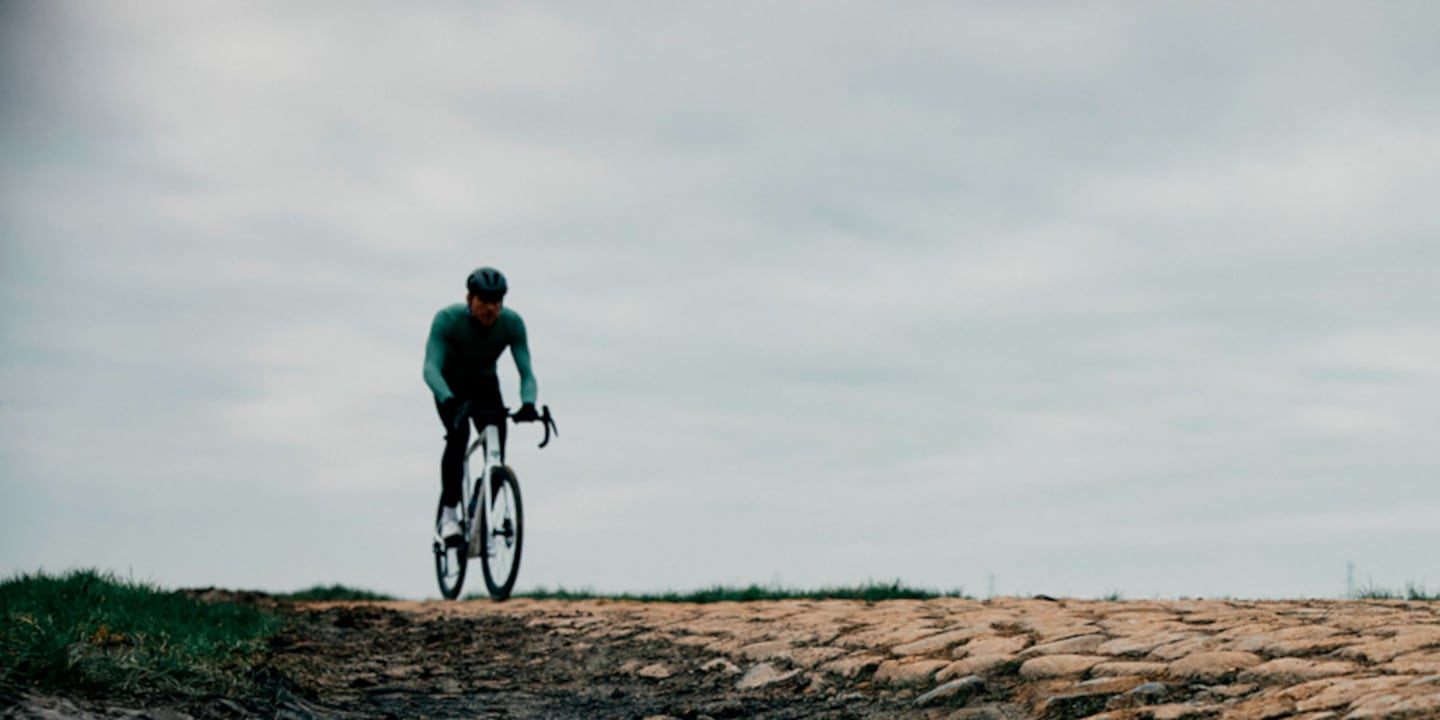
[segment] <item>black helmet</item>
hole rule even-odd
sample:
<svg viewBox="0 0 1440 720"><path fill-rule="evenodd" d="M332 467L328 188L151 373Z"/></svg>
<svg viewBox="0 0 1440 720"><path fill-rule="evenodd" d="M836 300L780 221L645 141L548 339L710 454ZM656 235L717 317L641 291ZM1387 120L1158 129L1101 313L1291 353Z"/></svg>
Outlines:
<svg viewBox="0 0 1440 720"><path fill-rule="evenodd" d="M493 297L497 299L504 296L508 289L506 279L500 271L490 267L482 267L471 273L467 279L467 290L472 295Z"/></svg>

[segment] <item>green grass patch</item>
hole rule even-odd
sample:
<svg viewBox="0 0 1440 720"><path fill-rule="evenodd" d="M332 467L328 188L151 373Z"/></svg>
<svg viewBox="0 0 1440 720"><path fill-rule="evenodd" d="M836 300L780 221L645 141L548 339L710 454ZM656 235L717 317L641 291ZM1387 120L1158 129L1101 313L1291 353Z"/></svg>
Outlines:
<svg viewBox="0 0 1440 720"><path fill-rule="evenodd" d="M585 590L547 589L542 587L532 591L515 594L519 598L569 600L608 599L647 602L694 603L738 602L785 600L830 600L837 599L873 602L902 599L925 600L946 597L967 598L960 590L945 592L907 587L897 581L893 583L871 583L855 586L827 587L815 590L801 590L772 586L750 585L746 587L734 587L719 585L691 592L668 592L652 594L603 594Z"/></svg>
<svg viewBox="0 0 1440 720"><path fill-rule="evenodd" d="M7 681L49 690L79 691L94 696L188 696L232 692L243 687L251 664L263 650L263 640L284 625L280 617L253 607L228 603L206 603L144 583L93 570L81 570L62 575L20 574L0 583L0 668L9 669Z"/></svg>
<svg viewBox="0 0 1440 720"><path fill-rule="evenodd" d="M1399 595L1392 589L1373 585L1357 588L1354 593L1354 598L1364 600L1391 600L1398 599Z"/></svg>
<svg viewBox="0 0 1440 720"><path fill-rule="evenodd" d="M1440 601L1440 591L1433 593L1427 592L1423 585L1407 584L1406 595L1406 599L1414 601Z"/></svg>
<svg viewBox="0 0 1440 720"><path fill-rule="evenodd" d="M1432 601L1440 600L1440 593L1429 593L1424 586L1413 582L1407 584L1404 591L1400 591L1390 588L1370 584L1356 589L1353 595L1354 599L1369 600L1389 600Z"/></svg>
<svg viewBox="0 0 1440 720"><path fill-rule="evenodd" d="M336 584L327 586L319 585L292 593L276 596L284 599L300 601L392 601L396 599L392 596L361 589Z"/></svg>

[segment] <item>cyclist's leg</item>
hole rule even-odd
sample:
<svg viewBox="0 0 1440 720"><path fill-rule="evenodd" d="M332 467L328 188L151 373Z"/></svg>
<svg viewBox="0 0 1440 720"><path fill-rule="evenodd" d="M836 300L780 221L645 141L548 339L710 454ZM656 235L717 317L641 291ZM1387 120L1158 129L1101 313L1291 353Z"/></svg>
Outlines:
<svg viewBox="0 0 1440 720"><path fill-rule="evenodd" d="M456 421L453 410L449 411L437 402L436 407L441 420L446 429L445 447L441 462L441 473L442 487L441 504L447 507L457 506L461 503L464 468L464 457L469 441L469 423Z"/></svg>
<svg viewBox="0 0 1440 720"><path fill-rule="evenodd" d="M500 388L498 376L492 378L493 382L483 382L478 385L472 403L472 419L476 425L477 432L483 432L483 423L486 418L498 418L497 426L499 433L502 464L504 462L505 444L507 432L507 426L505 415L505 407Z"/></svg>

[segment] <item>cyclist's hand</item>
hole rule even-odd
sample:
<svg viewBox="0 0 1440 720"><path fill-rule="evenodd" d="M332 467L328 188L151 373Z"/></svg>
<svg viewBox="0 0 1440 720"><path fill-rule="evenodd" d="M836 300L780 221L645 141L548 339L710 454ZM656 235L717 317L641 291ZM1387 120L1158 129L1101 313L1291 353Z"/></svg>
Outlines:
<svg viewBox="0 0 1440 720"><path fill-rule="evenodd" d="M526 403L514 414L513 419L517 422L533 422L539 420L540 417L533 403Z"/></svg>

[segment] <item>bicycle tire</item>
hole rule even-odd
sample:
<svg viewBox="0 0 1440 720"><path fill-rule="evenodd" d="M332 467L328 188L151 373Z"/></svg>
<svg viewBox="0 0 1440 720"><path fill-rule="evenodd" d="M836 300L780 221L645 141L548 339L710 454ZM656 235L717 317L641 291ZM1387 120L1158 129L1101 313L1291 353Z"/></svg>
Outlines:
<svg viewBox="0 0 1440 720"><path fill-rule="evenodd" d="M495 501L500 509L502 526L498 528L489 527L491 520L485 512L480 512L480 532L483 543L480 559L482 573L488 590L493 600L502 601L509 597L517 580L523 542L523 509L517 477L510 467L504 465L493 468L492 475L496 495Z"/></svg>
<svg viewBox="0 0 1440 720"><path fill-rule="evenodd" d="M465 580L469 553L467 544L449 545L436 541L431 548L434 555L437 582L443 598L453 601L459 597ZM436 525L438 526L443 505L437 505Z"/></svg>

